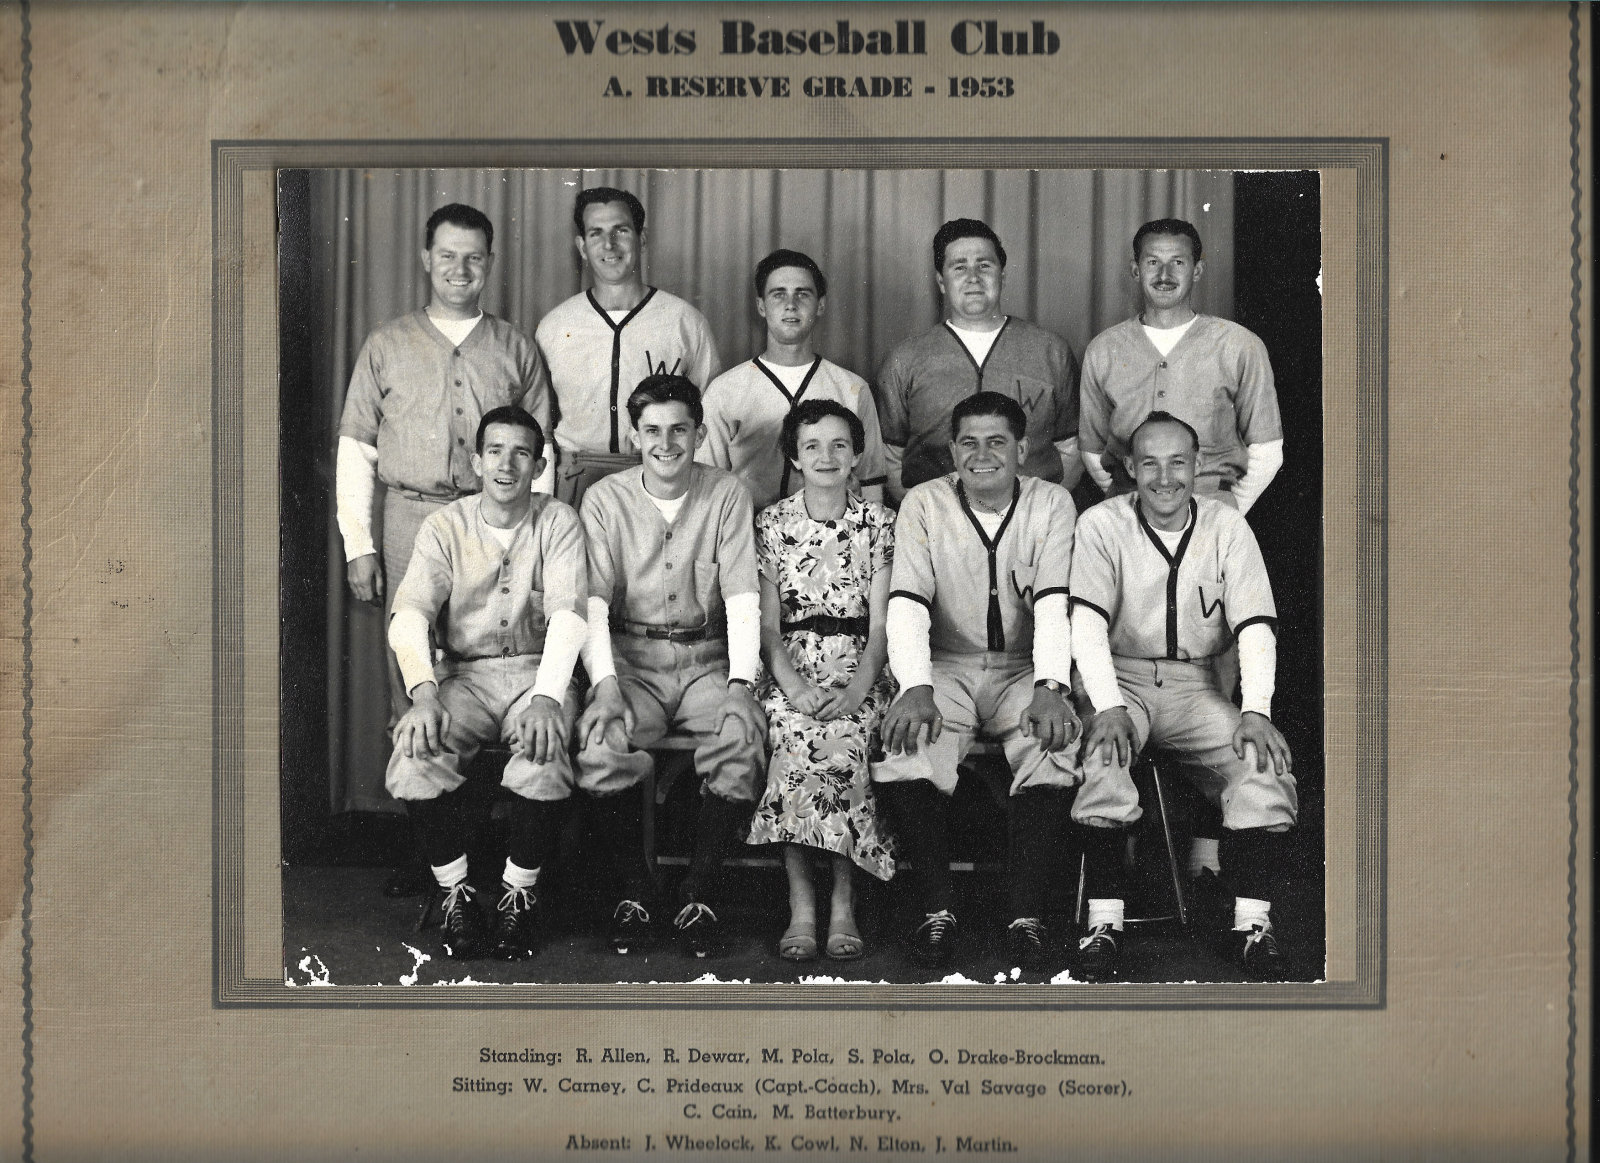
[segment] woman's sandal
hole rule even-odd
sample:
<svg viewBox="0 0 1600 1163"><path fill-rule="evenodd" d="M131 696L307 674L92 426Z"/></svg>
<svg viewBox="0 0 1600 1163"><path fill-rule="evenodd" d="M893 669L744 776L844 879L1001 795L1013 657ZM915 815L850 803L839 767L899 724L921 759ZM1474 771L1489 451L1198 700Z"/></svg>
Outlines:
<svg viewBox="0 0 1600 1163"><path fill-rule="evenodd" d="M831 927L826 944L826 951L829 958L842 961L855 960L862 957L864 949L863 941L853 922L847 927L843 926Z"/></svg>
<svg viewBox="0 0 1600 1163"><path fill-rule="evenodd" d="M780 958L787 961L802 962L815 960L818 955L818 947L815 922L793 922L780 939L778 950Z"/></svg>

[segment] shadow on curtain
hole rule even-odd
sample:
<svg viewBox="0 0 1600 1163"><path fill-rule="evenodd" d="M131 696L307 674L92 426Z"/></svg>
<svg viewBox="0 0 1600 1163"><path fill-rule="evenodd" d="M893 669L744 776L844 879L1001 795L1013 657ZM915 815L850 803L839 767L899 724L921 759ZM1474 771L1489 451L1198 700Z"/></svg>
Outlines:
<svg viewBox="0 0 1600 1163"><path fill-rule="evenodd" d="M480 207L495 224L497 258L482 305L531 335L538 320L557 303L584 288L573 241L572 199L582 187L619 186L639 194L648 211L645 279L691 301L708 317L725 364L756 355L764 336L754 310L753 266L779 245L811 253L830 277L829 310L818 327L817 348L830 359L872 380L880 363L902 338L933 326L941 316L930 250L933 233L943 221L954 217L981 217L1002 236L1009 255L1004 307L1066 338L1080 358L1089 338L1137 311L1140 298L1128 267L1132 234L1142 221L1181 216L1198 226L1206 248L1207 270L1195 294L1199 311L1232 317L1234 175L1225 171L286 171L282 174L284 733L300 736L285 752L307 769L325 768L331 811L394 811L382 782L389 748L379 611L351 600L344 580L344 554L333 516L332 453L351 364L368 332L379 323L425 305L427 282L418 260L425 218L437 206L459 200ZM287 770L285 781L322 781L322 770Z"/></svg>

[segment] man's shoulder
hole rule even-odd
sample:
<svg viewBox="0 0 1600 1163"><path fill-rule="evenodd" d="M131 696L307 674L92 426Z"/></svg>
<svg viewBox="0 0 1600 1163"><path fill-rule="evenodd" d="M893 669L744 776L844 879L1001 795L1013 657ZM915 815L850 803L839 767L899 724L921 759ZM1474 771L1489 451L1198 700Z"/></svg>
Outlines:
<svg viewBox="0 0 1600 1163"><path fill-rule="evenodd" d="M656 287L653 293L641 314L656 314L667 315L684 320L708 330L709 326L703 314L693 304L669 291Z"/></svg>
<svg viewBox="0 0 1600 1163"><path fill-rule="evenodd" d="M945 345L947 340L952 340L945 323L941 321L932 327L904 338L892 348L888 357L888 363L913 361Z"/></svg>
<svg viewBox="0 0 1600 1163"><path fill-rule="evenodd" d="M713 378L702 393L702 404L708 408L715 402L725 402L723 398L732 392L736 392L747 385L764 378L753 358L734 365Z"/></svg>
<svg viewBox="0 0 1600 1163"><path fill-rule="evenodd" d="M578 512L572 506L557 498L546 494L535 494L533 501L534 509L532 516L532 524L535 529L546 528L557 530L579 524Z"/></svg>
<svg viewBox="0 0 1600 1163"><path fill-rule="evenodd" d="M923 515L954 507L959 508L959 494L957 490L958 474L952 472L921 483L906 491L899 510L903 516L909 510L919 515Z"/></svg>
<svg viewBox="0 0 1600 1163"><path fill-rule="evenodd" d="M1254 541L1254 533L1245 517L1234 505L1210 496L1194 496L1196 506L1196 528L1209 527L1216 530L1219 536L1238 536L1242 534Z"/></svg>
<svg viewBox="0 0 1600 1163"><path fill-rule="evenodd" d="M1013 337L1070 350L1070 345L1067 340L1055 332L1027 318L1013 315L1008 317L1005 333Z"/></svg>
<svg viewBox="0 0 1600 1163"><path fill-rule="evenodd" d="M698 495L712 503L721 504L736 500L742 495L746 503L753 504L749 490L738 476L732 472L713 465L697 462L692 466L695 474L695 489Z"/></svg>
<svg viewBox="0 0 1600 1163"><path fill-rule="evenodd" d="M820 357L820 362L815 377L816 379L840 384L852 392L859 392L870 387L864 377L824 357Z"/></svg>
<svg viewBox="0 0 1600 1163"><path fill-rule="evenodd" d="M369 333L366 341L369 345L397 342L413 342L420 336L426 336L429 329L426 319L425 309L417 309L392 318L377 325Z"/></svg>
<svg viewBox="0 0 1600 1163"><path fill-rule="evenodd" d="M587 292L581 291L552 307L541 319L536 327L536 337L543 341L548 338L553 338L553 328L568 326L577 321L586 321L591 318L598 324L600 320L589 301Z"/></svg>
<svg viewBox="0 0 1600 1163"><path fill-rule="evenodd" d="M1127 493L1106 499L1085 509L1077 518L1077 530L1080 537L1087 533L1114 534L1135 527L1138 521L1135 508L1136 494Z"/></svg>
<svg viewBox="0 0 1600 1163"><path fill-rule="evenodd" d="M1035 506L1055 508L1064 505L1070 508L1076 515L1076 507L1069 490L1059 484L1035 476L1019 476L1019 500Z"/></svg>
<svg viewBox="0 0 1600 1163"><path fill-rule="evenodd" d="M1098 333L1088 344L1085 350L1086 361L1093 355L1116 348L1139 337L1141 326L1139 319L1135 316L1111 325Z"/></svg>
<svg viewBox="0 0 1600 1163"><path fill-rule="evenodd" d="M436 509L425 517L421 527L432 530L444 540L452 539L464 530L472 528L476 520L482 501L482 493L472 493L454 500Z"/></svg>
<svg viewBox="0 0 1600 1163"><path fill-rule="evenodd" d="M1195 328L1202 328L1221 339L1232 343L1264 347L1264 343L1257 334L1235 321L1218 316L1202 314L1197 314Z"/></svg>
<svg viewBox="0 0 1600 1163"><path fill-rule="evenodd" d="M632 496L642 493L642 466L634 465L601 478L589 486L581 502L581 511L586 514L593 509L610 512L616 512L629 503Z"/></svg>
<svg viewBox="0 0 1600 1163"><path fill-rule="evenodd" d="M479 324L485 337L497 345L511 347L526 347L531 343L530 338L518 327L506 319L484 312Z"/></svg>

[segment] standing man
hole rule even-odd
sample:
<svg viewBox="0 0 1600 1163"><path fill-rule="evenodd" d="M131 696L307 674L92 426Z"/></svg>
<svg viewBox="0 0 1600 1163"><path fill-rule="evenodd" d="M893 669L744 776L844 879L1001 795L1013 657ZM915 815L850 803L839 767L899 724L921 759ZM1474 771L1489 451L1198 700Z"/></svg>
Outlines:
<svg viewBox="0 0 1600 1163"><path fill-rule="evenodd" d="M517 404L547 428L552 414L549 380L539 349L510 324L480 310L480 300L493 265L493 224L474 207L454 203L439 208L427 219L421 262L431 287L427 306L384 324L370 334L357 357L343 407L336 459L336 513L345 548L348 583L357 600L383 605L387 620L393 589L405 575L419 527L430 514L479 488L472 466L473 444L482 415L499 406ZM391 729L410 706L394 654L386 649ZM373 498L377 480L385 484L382 557L372 537ZM423 888L402 868L385 888L388 895L413 895Z"/></svg>
<svg viewBox="0 0 1600 1163"><path fill-rule="evenodd" d="M888 493L896 502L910 488L953 471L948 435L954 404L980 391L993 391L1017 401L1025 417L1028 451L1019 471L1072 488L1083 474L1078 447L1078 364L1067 342L1027 321L1003 314L1001 304L1007 255L998 235L983 221L963 218L943 223L932 240L935 277L944 301L944 321L930 331L903 341L892 351L879 373L876 398L888 457Z"/></svg>
<svg viewBox="0 0 1600 1163"><path fill-rule="evenodd" d="M752 692L760 657L760 600L750 496L736 476L692 460L705 433L699 391L685 376L660 374L641 382L625 403L643 463L598 481L585 494L582 510L590 561L589 635L582 658L594 688L579 724L580 786L594 798L598 832L608 842L624 887L612 917L610 939L618 954L650 945L655 872L643 859L641 801L634 790L651 768L650 749L672 729L698 735L694 766L704 780L689 873L680 887L673 921L687 953L702 958L720 951L719 919L709 903L736 826L749 815L765 779L766 720Z"/></svg>
<svg viewBox="0 0 1600 1163"><path fill-rule="evenodd" d="M634 386L657 373L683 375L703 390L722 369L709 326L700 312L682 299L644 283L640 263L645 243L645 209L633 193L601 186L579 193L573 210L577 250L591 276L591 288L556 305L539 323L534 337L549 363L557 402L555 488L558 497L577 507L586 488L601 477L638 463L638 452L630 446L625 407Z"/></svg>
<svg viewBox="0 0 1600 1163"><path fill-rule="evenodd" d="M417 536L411 563L394 597L389 636L413 702L397 726L386 781L390 793L409 804L425 857L445 896L444 919L448 956L469 959L489 951L511 961L530 955L536 938L536 887L544 862L555 850L562 810L574 784L567 744L578 703L570 679L586 633L587 559L581 525L570 507L530 489L543 467L544 436L533 416L513 406L491 409L480 422L471 463L483 489L431 513ZM480 747L504 739L514 746L500 782L514 794L509 848L491 932L487 931L468 876L469 824L461 790ZM432 641L437 640L444 660L434 665Z"/></svg>
<svg viewBox="0 0 1600 1163"><path fill-rule="evenodd" d="M759 261L755 272L756 310L766 323L767 342L763 354L720 375L703 394L707 438L696 453L697 460L734 472L750 491L757 511L803 488L803 482L778 445L784 417L804 399L830 399L861 417L866 436L854 483L865 500L881 501L886 469L877 413L866 381L816 354L810 339L827 306L827 278L812 258L801 252L779 249Z"/></svg>
<svg viewBox="0 0 1600 1163"><path fill-rule="evenodd" d="M1270 718L1276 666L1275 605L1257 540L1240 512L1219 498L1193 495L1202 440L1188 423L1158 410L1132 431L1124 467L1136 490L1089 509L1080 520L1071 573L1072 630L1075 660L1094 714L1088 725L1083 757L1084 782L1073 809L1089 861L1089 933L1081 942L1081 968L1092 981L1115 975L1123 918L1119 856L1124 828L1142 815L1129 769L1146 744L1176 753L1222 815L1224 864L1235 889L1232 923L1235 955L1247 975L1260 980L1280 980L1285 970L1270 918L1271 900L1285 885L1297 800L1289 747ZM1237 639L1243 708L1236 707L1219 688L1211 661Z"/></svg>
<svg viewBox="0 0 1600 1163"><path fill-rule="evenodd" d="M1166 411L1184 421L1200 435L1200 454L1193 487L1199 495L1221 495L1245 513L1261 495L1283 464L1283 433L1272 369L1264 343L1250 331L1228 320L1196 313L1190 302L1204 271L1201 240L1193 224L1177 219L1162 219L1142 224L1133 240L1132 276L1140 285L1144 306L1139 316L1111 327L1091 341L1084 356L1079 437L1085 467L1101 490L1111 496L1131 491L1134 485L1123 470L1133 432L1153 410Z"/></svg>
<svg viewBox="0 0 1600 1163"><path fill-rule="evenodd" d="M924 483L907 492L896 525L896 552L887 619L889 661L902 690L882 724L883 758L871 768L876 792L891 816L900 849L909 857L923 920L910 936L910 953L925 964L942 965L952 956L956 927L949 867L947 807L956 787L958 765L980 733L1000 740L1012 773L1009 804L1009 952L1017 965L1033 971L1045 967L1050 945L1043 922L1048 886L1067 882L1073 789L1081 778L1076 752L1080 726L1070 704L1071 649L1067 595L1075 519L1074 503L1065 488L1018 473L1029 456L1026 415L1015 399L986 390L955 404L948 425L955 472Z"/></svg>

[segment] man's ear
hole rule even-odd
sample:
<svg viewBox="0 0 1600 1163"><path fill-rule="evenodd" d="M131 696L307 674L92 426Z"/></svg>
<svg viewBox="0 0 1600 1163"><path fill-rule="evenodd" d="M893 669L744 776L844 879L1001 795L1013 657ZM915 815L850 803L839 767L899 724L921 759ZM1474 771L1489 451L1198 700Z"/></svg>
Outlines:
<svg viewBox="0 0 1600 1163"><path fill-rule="evenodd" d="M700 423L695 430L695 438L694 447L697 451L702 445L707 435L707 429L704 423Z"/></svg>
<svg viewBox="0 0 1600 1163"><path fill-rule="evenodd" d="M481 482L484 475L483 460L481 454L475 451L470 456L470 465L474 474ZM535 473L536 478L539 473Z"/></svg>
<svg viewBox="0 0 1600 1163"><path fill-rule="evenodd" d="M1205 265L1204 260L1200 260L1195 263L1192 279L1193 282L1198 282L1201 278L1205 269Z"/></svg>
<svg viewBox="0 0 1600 1163"><path fill-rule="evenodd" d="M532 478L535 482L544 474L548 465L547 458L542 456L536 459L532 467Z"/></svg>
<svg viewBox="0 0 1600 1163"><path fill-rule="evenodd" d="M1028 438L1024 437L1018 441L1019 457L1019 463L1025 463L1028 457L1029 445Z"/></svg>

